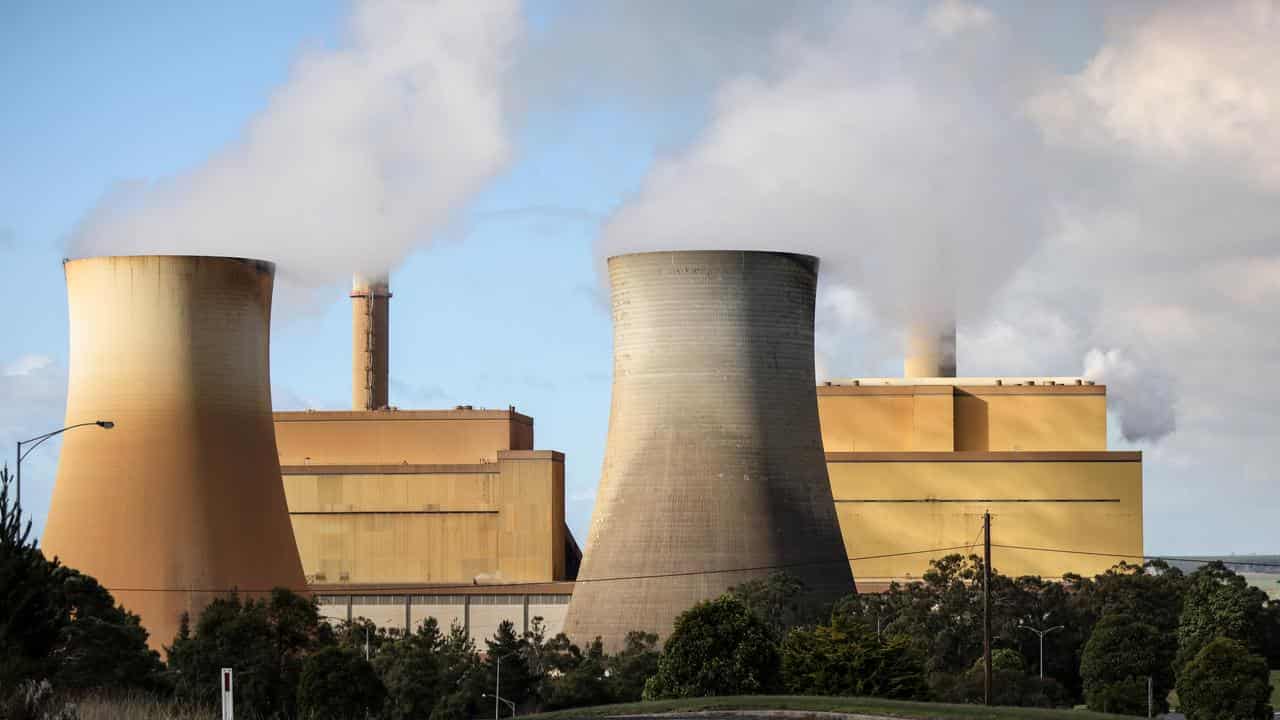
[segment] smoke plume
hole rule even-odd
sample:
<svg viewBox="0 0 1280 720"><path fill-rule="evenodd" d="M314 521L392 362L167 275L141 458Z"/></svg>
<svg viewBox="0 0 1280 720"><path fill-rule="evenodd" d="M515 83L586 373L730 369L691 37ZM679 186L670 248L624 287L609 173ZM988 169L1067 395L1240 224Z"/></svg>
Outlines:
<svg viewBox="0 0 1280 720"><path fill-rule="evenodd" d="M1006 64L1011 38L992 14L979 6L947 1L918 18L887 7L859 6L834 15L824 29L780 34L772 43L766 68L726 80L716 95L708 128L692 147L657 164L638 195L609 221L602 240L602 255L651 249L718 248L792 250L820 255L827 283L859 287L878 312L901 325L911 321L943 326L956 315L976 315L1043 234L1045 201L1037 130L1020 108L1018 66Z"/></svg>
<svg viewBox="0 0 1280 720"><path fill-rule="evenodd" d="M122 183L85 219L70 241L71 255L164 253L248 256L277 261L281 276L312 286L358 273L384 272L449 222L456 209L506 164L512 152L504 108L504 72L520 29L520 10L515 0L434 0L430 2L361 2L355 7L341 48L307 53L298 60L289 78L237 141L194 170L156 182Z"/></svg>

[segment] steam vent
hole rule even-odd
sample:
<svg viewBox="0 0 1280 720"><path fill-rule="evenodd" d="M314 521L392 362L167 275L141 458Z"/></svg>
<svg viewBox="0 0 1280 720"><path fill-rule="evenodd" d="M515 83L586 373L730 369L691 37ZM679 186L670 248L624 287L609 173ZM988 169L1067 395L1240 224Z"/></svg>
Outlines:
<svg viewBox="0 0 1280 720"><path fill-rule="evenodd" d="M70 367L66 423L105 419L116 423L110 432L69 433L65 438L43 542L45 553L97 578L126 608L140 615L154 649L172 643L182 612L198 613L210 600L234 587L251 596L279 586L301 591L305 584L286 506L272 424L268 340L274 265L247 259L184 256L135 256L80 259L65 263L70 322Z"/></svg>
<svg viewBox="0 0 1280 720"><path fill-rule="evenodd" d="M818 259L808 256L768 252L698 251L633 254L609 258L614 327L614 379L607 449L587 548L566 617L565 632L579 643L600 636L608 650L621 647L628 631L643 630L668 636L676 616L697 602L715 597L731 587L781 568L801 578L812 591L811 602L830 601L854 590L828 480L818 419L814 362L814 312Z"/></svg>

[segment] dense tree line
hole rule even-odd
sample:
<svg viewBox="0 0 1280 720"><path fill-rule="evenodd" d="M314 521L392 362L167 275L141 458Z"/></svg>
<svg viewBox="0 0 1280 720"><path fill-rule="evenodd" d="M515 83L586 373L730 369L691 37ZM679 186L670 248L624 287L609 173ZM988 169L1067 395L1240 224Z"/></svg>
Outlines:
<svg viewBox="0 0 1280 720"><path fill-rule="evenodd" d="M9 498L7 472L0 471L0 720L74 716L51 699L93 690L142 691L190 703L216 705L218 669L235 667L238 708L262 718L426 718L442 720L512 712L492 696L501 664L501 697L525 712L659 698L762 693L849 695L980 703L983 691L981 559L955 555L936 560L919 583L892 586L882 594L849 596L830 608L812 604L801 581L782 573L744 584L682 613L660 650L656 635L634 632L618 653L607 653L598 639L578 646L563 635L549 637L540 618L521 634L507 621L479 645L456 626L444 630L431 618L410 634L379 629L366 619L329 626L314 601L280 589L264 598L222 597L183 624L167 648L167 663L147 647L147 632L96 580L44 557ZM1060 706L1084 703L1094 710L1145 716L1149 678L1159 712L1173 688L1190 720L1269 717L1269 668L1280 667L1280 605L1220 563L1209 563L1188 574L1157 561L1140 566L1122 564L1093 578L1071 576L1060 582L992 573L994 700L1005 705ZM1062 627L1045 638L1044 679L1039 678L1039 638L1025 628Z"/></svg>

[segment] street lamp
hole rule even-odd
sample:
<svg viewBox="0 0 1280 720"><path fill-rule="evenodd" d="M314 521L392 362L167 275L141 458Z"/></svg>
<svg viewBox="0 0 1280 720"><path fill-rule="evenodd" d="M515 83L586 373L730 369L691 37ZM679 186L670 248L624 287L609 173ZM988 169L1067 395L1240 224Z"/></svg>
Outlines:
<svg viewBox="0 0 1280 720"><path fill-rule="evenodd" d="M1054 631L1064 629L1064 626L1054 626L1043 630L1021 623L1017 627L1034 632L1039 636L1040 646L1039 669L1039 675L1042 680L1044 677L1044 636Z"/></svg>
<svg viewBox="0 0 1280 720"><path fill-rule="evenodd" d="M512 717L515 717L517 713L515 704L511 701L496 695L492 695L495 699L495 707L498 701L500 701L511 708ZM490 697L489 693L482 693L482 698Z"/></svg>
<svg viewBox="0 0 1280 720"><path fill-rule="evenodd" d="M520 651L513 651L503 655L495 656L496 671L494 700L495 698L495 720L499 720L500 708L499 701L506 703L512 707L513 717L515 716L515 704L500 697L500 687L501 665L502 660L517 654Z"/></svg>
<svg viewBox="0 0 1280 720"><path fill-rule="evenodd" d="M88 422L71 425L54 431L25 440L17 441L16 446L16 504L21 507L21 464L23 459L33 450L41 444L51 438L72 429L93 425L106 429L111 429L115 426L113 421L105 420ZM30 445L24 452L23 445Z"/></svg>

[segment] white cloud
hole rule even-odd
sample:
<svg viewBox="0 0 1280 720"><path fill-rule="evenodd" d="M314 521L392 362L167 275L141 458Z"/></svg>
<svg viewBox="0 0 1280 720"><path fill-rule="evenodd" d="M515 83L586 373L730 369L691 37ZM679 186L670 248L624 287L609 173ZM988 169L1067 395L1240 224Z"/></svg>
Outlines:
<svg viewBox="0 0 1280 720"><path fill-rule="evenodd" d="M360 272L385 271L452 221L456 210L507 164L512 152L503 98L504 75L521 25L516 0L433 0L429 2L358 2L341 48L311 52L300 58L265 110L252 120L239 140L196 169L173 178L118 186L83 222L70 244L73 255L169 252L250 256L278 261L280 275L300 284L322 284Z"/></svg>

